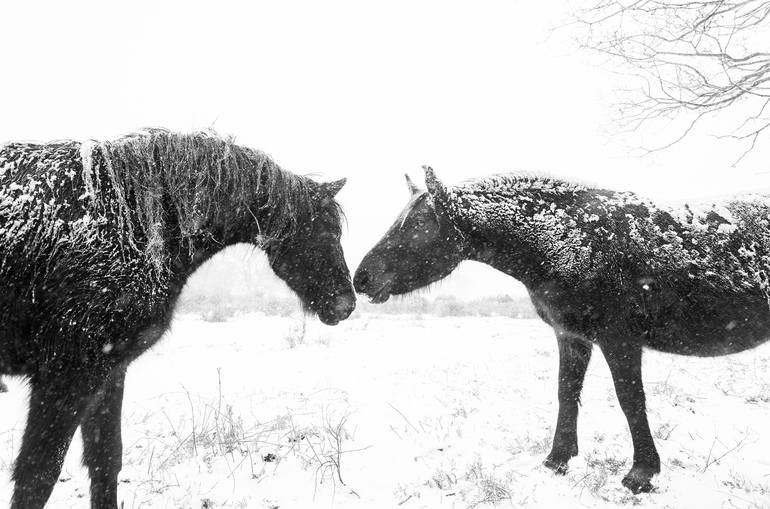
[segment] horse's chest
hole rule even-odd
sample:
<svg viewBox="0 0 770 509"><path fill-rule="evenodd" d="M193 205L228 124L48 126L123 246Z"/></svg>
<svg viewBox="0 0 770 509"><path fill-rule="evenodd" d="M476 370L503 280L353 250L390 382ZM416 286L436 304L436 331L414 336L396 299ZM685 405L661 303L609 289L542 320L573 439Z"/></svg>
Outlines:
<svg viewBox="0 0 770 509"><path fill-rule="evenodd" d="M595 341L598 330L603 329L605 324L610 320L608 313L613 312L612 306L607 306L606 300L599 299L594 296L558 288L552 287L529 292L536 311L543 320L554 328L557 333L578 337L590 341Z"/></svg>
<svg viewBox="0 0 770 509"><path fill-rule="evenodd" d="M117 363L131 362L158 342L169 328L170 315L155 322L147 323L140 329L124 336L119 336L103 345L102 350L107 358L112 359Z"/></svg>

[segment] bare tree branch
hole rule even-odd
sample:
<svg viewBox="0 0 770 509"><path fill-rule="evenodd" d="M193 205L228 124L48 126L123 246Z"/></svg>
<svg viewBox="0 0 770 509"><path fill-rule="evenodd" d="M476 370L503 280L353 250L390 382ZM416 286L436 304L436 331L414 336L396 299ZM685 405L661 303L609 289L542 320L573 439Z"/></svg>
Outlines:
<svg viewBox="0 0 770 509"><path fill-rule="evenodd" d="M640 86L623 91L625 98L618 106L618 122L623 129L634 131L647 122L687 117L685 126L672 142L653 151L673 145L685 137L704 117L719 114L728 109L753 112L729 120L725 132L720 137L743 141L747 146L736 164L752 150L761 136L770 133L770 54L770 0L583 0L583 4L576 7L573 25L579 28L579 43L619 64L622 71L631 75Z"/></svg>

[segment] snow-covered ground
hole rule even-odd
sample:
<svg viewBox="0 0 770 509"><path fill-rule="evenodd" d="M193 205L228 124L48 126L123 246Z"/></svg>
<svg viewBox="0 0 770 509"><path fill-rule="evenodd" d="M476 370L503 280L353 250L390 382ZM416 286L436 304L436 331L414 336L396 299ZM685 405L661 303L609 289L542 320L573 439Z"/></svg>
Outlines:
<svg viewBox="0 0 770 509"><path fill-rule="evenodd" d="M556 344L550 329L539 321L496 318L461 318L357 316L331 329L309 319L303 336L301 320L251 314L215 324L191 315L178 316L166 338L129 368L123 416L124 463L118 495L126 508L424 508L509 507L613 507L617 505L679 508L770 507L770 344L740 355L711 359L688 358L647 352L644 367L650 420L664 465L656 481L658 493L633 496L619 484L631 461L630 437L601 354L596 351L587 376L579 426L580 452L566 477L556 476L540 465L549 449L556 412ZM12 487L8 475L25 420L26 388L16 380L9 380L10 392L0 396L0 506L7 505ZM80 464L81 442L75 439L48 507L88 507L88 478Z"/></svg>

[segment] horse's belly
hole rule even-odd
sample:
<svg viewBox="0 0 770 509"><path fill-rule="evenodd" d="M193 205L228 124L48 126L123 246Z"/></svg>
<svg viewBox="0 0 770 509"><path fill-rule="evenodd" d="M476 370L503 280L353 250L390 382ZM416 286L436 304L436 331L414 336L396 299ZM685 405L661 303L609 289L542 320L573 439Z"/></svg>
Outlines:
<svg viewBox="0 0 770 509"><path fill-rule="evenodd" d="M642 331L643 343L650 348L671 353L700 356L716 356L735 353L756 347L770 339L770 307L764 299L744 299L737 296L733 299L727 299L704 306L700 306L692 302L683 302L677 307L670 307L656 315L649 316L648 326Z"/></svg>

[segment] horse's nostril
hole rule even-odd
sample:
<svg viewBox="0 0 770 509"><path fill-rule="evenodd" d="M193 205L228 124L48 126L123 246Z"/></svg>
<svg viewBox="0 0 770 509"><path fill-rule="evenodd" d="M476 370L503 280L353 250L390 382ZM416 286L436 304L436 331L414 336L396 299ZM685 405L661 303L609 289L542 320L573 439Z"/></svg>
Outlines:
<svg viewBox="0 0 770 509"><path fill-rule="evenodd" d="M352 313L356 306L355 297L352 293L349 295L338 295L335 299L333 306L335 312L337 316L343 319L348 317Z"/></svg>
<svg viewBox="0 0 770 509"><path fill-rule="evenodd" d="M356 291L360 292L364 292L368 283L370 279L368 272L364 269L359 269L356 273L354 279L354 287Z"/></svg>

